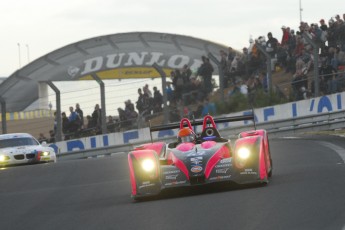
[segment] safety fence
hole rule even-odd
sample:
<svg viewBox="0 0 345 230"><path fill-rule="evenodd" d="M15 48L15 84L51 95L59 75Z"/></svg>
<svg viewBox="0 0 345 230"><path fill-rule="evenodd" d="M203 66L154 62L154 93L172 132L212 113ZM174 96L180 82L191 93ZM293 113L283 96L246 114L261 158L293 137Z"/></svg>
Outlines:
<svg viewBox="0 0 345 230"><path fill-rule="evenodd" d="M262 123L256 125L256 129L266 129L270 138L274 138L290 136L294 136L309 132L313 132L327 130L343 129L345 126L345 111L338 111L336 112L319 114L289 119L280 120ZM137 146L148 142L146 141L139 141L132 143L120 145L103 147L85 150L63 153L58 154L58 158L62 160L79 159L93 157L100 155L110 155L114 153L127 153ZM247 125L238 127L221 129L220 131L223 137L230 138L237 138L237 135L241 132L252 129L254 127ZM154 141L173 141L177 138L173 137L159 138Z"/></svg>

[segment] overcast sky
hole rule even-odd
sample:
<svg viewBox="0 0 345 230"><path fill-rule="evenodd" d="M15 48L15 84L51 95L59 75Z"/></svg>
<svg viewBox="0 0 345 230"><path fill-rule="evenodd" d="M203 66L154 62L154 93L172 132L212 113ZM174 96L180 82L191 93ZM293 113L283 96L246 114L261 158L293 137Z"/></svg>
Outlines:
<svg viewBox="0 0 345 230"><path fill-rule="evenodd" d="M46 0L15 0L9 1L2 0L0 4L0 20L1 40L0 57L0 77L5 77L10 75L19 68L40 57L52 51L72 43L93 37L118 33L138 31L164 32L191 36L216 42L229 46L239 50L248 45L250 36L256 38L261 35L266 35L270 30L280 42L282 34L281 29L282 24L297 30L300 21L299 0L190 0L62 0L58 1ZM302 0L302 20L311 23L317 23L322 18L327 20L336 15L345 13L343 0Z"/></svg>

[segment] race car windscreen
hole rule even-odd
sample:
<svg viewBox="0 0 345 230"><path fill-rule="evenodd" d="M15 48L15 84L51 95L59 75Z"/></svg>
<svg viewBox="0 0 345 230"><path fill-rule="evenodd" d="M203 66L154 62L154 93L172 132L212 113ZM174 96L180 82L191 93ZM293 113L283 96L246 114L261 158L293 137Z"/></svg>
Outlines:
<svg viewBox="0 0 345 230"><path fill-rule="evenodd" d="M8 139L0 140L0 148L6 148L11 147L24 146L39 145L39 144L35 139L27 137L22 137L24 138L18 138Z"/></svg>

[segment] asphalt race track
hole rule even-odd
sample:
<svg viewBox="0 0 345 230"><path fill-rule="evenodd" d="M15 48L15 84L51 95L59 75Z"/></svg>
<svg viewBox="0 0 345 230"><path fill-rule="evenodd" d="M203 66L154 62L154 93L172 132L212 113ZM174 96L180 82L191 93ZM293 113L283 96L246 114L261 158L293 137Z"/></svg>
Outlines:
<svg viewBox="0 0 345 230"><path fill-rule="evenodd" d="M345 163L338 153L345 153L345 139L338 137L320 137L303 137L296 139L274 139L270 142L274 168L273 177L267 186L215 186L205 188L181 189L164 193L159 197L141 202L133 202L130 197L130 187L127 158L124 154L101 158L66 161L61 161L55 164L47 164L12 167L0 170L0 229L32 229L36 230L69 229L180 229L196 230L207 229L275 229L300 229L345 230ZM337 152L324 143L330 143L337 148Z"/></svg>

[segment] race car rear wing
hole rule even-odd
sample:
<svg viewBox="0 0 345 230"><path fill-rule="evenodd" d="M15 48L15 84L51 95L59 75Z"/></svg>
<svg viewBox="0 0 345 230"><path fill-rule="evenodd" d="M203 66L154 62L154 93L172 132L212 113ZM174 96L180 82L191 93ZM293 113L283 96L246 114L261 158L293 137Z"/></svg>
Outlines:
<svg viewBox="0 0 345 230"><path fill-rule="evenodd" d="M227 117L217 118L213 118L213 120L215 123L219 123L232 122L248 120L252 120L254 124L254 128L256 129L255 119L254 118L254 114L252 113L253 114L238 116ZM180 128L180 122L178 123L170 123L172 124L163 125L151 126L151 122L150 125L150 136L152 132L166 130ZM204 119L199 119L191 121L192 126L203 125Z"/></svg>

